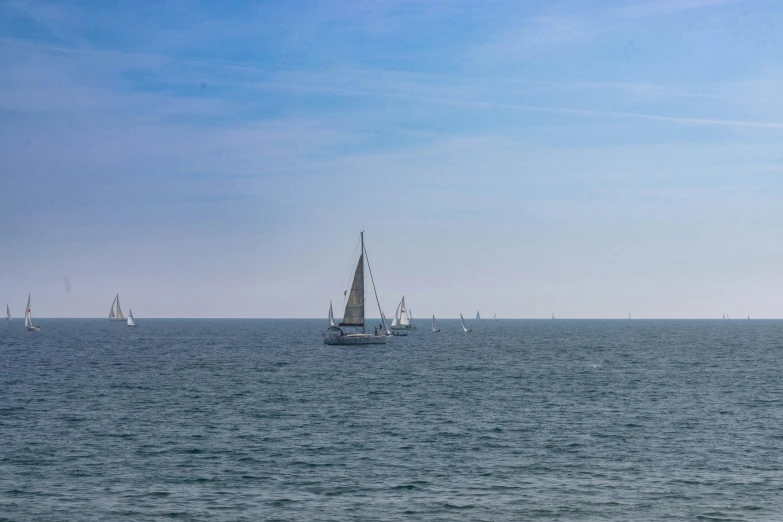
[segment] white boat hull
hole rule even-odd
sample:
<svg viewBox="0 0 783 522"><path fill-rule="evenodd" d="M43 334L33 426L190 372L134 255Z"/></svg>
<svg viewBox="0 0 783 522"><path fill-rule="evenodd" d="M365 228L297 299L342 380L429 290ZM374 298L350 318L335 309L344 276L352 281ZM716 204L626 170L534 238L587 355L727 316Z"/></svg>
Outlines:
<svg viewBox="0 0 783 522"><path fill-rule="evenodd" d="M36 326L28 326L27 329L27 331L39 331L40 329L40 327Z"/></svg>
<svg viewBox="0 0 783 522"><path fill-rule="evenodd" d="M417 328L414 326L393 326L392 325L391 330L414 330Z"/></svg>
<svg viewBox="0 0 783 522"><path fill-rule="evenodd" d="M336 336L328 336L324 337L324 344L329 345L339 345L354 346L363 345L386 344L387 340L386 336L367 334L346 334L348 335Z"/></svg>

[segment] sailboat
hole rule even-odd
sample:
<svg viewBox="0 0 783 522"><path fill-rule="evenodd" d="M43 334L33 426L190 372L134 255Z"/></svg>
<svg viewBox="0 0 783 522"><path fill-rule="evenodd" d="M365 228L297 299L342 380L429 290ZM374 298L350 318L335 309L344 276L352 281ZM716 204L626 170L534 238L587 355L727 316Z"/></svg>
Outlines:
<svg viewBox="0 0 783 522"><path fill-rule="evenodd" d="M381 324L382 330L386 336L388 336L392 335L392 333L389 329L385 315L383 311L381 309Z"/></svg>
<svg viewBox="0 0 783 522"><path fill-rule="evenodd" d="M7 320L11 320L12 318L10 313L10 309L8 304L5 318Z"/></svg>
<svg viewBox="0 0 783 522"><path fill-rule="evenodd" d="M476 316L476 320L480 320L481 319L480 316L479 311L477 311Z"/></svg>
<svg viewBox="0 0 783 522"><path fill-rule="evenodd" d="M493 320L496 321L497 321L497 319L496 314L493 314Z"/></svg>
<svg viewBox="0 0 783 522"><path fill-rule="evenodd" d="M324 335L324 344L331 345L357 345L386 344L387 336L367 333L365 329L365 299L364 276L364 263L367 256L363 236L364 232L362 230L360 234L361 244L360 257L355 271L352 286L346 304L343 320L339 325L334 326L332 310L330 303L330 327ZM369 270L374 291L379 310L382 314L373 279L370 265L368 259L367 264ZM361 333L346 333L341 329L345 327L361 328Z"/></svg>
<svg viewBox="0 0 783 522"><path fill-rule="evenodd" d="M125 317L123 315L120 305L119 299L119 295L117 294L114 300L110 309L110 313L108 319L111 321L125 321ZM115 310L115 304L116 306L116 313Z"/></svg>
<svg viewBox="0 0 783 522"><path fill-rule="evenodd" d="M433 313L432 320L432 331L433 333L437 333L440 332L440 329L437 324L435 318L434 314Z"/></svg>
<svg viewBox="0 0 783 522"><path fill-rule="evenodd" d="M129 315L127 319L127 326L132 327L133 327L137 326L134 321L132 310L129 309Z"/></svg>
<svg viewBox="0 0 783 522"><path fill-rule="evenodd" d="M406 306L404 295L395 312L395 317L390 328L393 330L413 330L416 328L412 323L412 317Z"/></svg>
<svg viewBox="0 0 783 522"><path fill-rule="evenodd" d="M468 328L467 328L465 324L464 319L461 313L460 314L461 326L463 330L464 333L469 333L473 330Z"/></svg>
<svg viewBox="0 0 783 522"><path fill-rule="evenodd" d="M39 331L41 327L33 325L31 313L31 299L29 294L28 299L25 316L25 326L28 331Z"/></svg>
<svg viewBox="0 0 783 522"><path fill-rule="evenodd" d="M555 315L553 311L551 318L553 320L555 319Z"/></svg>

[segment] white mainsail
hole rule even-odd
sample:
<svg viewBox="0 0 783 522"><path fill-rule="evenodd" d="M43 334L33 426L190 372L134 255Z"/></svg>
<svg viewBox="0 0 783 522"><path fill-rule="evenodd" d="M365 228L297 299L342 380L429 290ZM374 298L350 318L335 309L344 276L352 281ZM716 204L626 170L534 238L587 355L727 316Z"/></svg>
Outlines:
<svg viewBox="0 0 783 522"><path fill-rule="evenodd" d="M29 293L28 298L28 300L26 308L25 317L25 327L29 327L28 328L32 326L31 313L31 297Z"/></svg>
<svg viewBox="0 0 783 522"><path fill-rule="evenodd" d="M116 316L118 320L122 320L125 319L122 312L120 305L119 297L117 293L116 300Z"/></svg>
<svg viewBox="0 0 783 522"><path fill-rule="evenodd" d="M471 330L467 328L464 322L464 319L461 313L460 312L461 327L462 325L463 332L467 333L471 331Z"/></svg>
<svg viewBox="0 0 783 522"><path fill-rule="evenodd" d="M132 310L129 309L129 315L127 319L127 325L130 326L136 326L133 317Z"/></svg>
<svg viewBox="0 0 783 522"><path fill-rule="evenodd" d="M329 324L330 327L335 327L336 325L334 321L333 310L332 303L330 300L330 305L328 314Z"/></svg>
<svg viewBox="0 0 783 522"><path fill-rule="evenodd" d="M400 325L405 326L410 325L410 317L408 311L406 307L405 299L403 295L400 305Z"/></svg>

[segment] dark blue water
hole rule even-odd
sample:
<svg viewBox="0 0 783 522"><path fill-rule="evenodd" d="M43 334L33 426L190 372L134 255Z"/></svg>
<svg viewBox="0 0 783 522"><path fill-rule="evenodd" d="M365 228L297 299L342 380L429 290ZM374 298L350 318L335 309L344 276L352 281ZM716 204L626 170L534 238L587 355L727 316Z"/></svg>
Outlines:
<svg viewBox="0 0 783 522"><path fill-rule="evenodd" d="M462 335L456 321L441 320L442 334L431 334L426 327L380 347L342 348L322 345L323 320L144 320L136 330L104 320L41 320L41 332L26 333L21 320L0 323L0 520L153 520L169 516L194 520L783 520L783 321L470 321L474 333Z"/></svg>

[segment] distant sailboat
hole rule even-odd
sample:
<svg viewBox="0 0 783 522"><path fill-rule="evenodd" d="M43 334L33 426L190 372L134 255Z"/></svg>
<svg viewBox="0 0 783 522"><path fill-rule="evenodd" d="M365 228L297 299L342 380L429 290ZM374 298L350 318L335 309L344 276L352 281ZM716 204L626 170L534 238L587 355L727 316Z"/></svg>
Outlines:
<svg viewBox="0 0 783 522"><path fill-rule="evenodd" d="M7 309L5 319L8 320L12 320L11 314L10 313L10 309L8 305L7 304Z"/></svg>
<svg viewBox="0 0 783 522"><path fill-rule="evenodd" d="M386 344L386 335L375 335L365 332L365 298L364 275L364 265L367 254L364 243L362 230L360 237L361 241L361 249L358 263L355 271L352 285L345 309L343 320L338 326L334 326L332 310L330 305L330 327L324 335L324 344L333 345L355 345ZM341 329L345 327L361 328L361 333L346 333ZM370 274L379 310L382 314L375 288L370 265L368 259L367 264Z"/></svg>
<svg viewBox="0 0 783 522"><path fill-rule="evenodd" d="M551 318L553 320L555 319L555 315L553 311Z"/></svg>
<svg viewBox="0 0 783 522"><path fill-rule="evenodd" d="M480 319L480 315L479 311L477 311L476 316L476 320L480 320L481 318Z"/></svg>
<svg viewBox="0 0 783 522"><path fill-rule="evenodd" d="M393 330L412 330L416 328L412 323L412 317L409 310L407 309L404 295L395 312L395 317L390 328Z"/></svg>
<svg viewBox="0 0 783 522"><path fill-rule="evenodd" d="M129 309L129 315L127 319L127 326L132 327L133 327L137 326L134 321L132 310Z"/></svg>
<svg viewBox="0 0 783 522"><path fill-rule="evenodd" d="M434 314L433 313L432 320L432 331L433 333L437 333L440 332L440 329L437 324L436 321Z"/></svg>
<svg viewBox="0 0 783 522"><path fill-rule="evenodd" d="M33 325L32 317L31 312L31 299L29 294L28 296L28 300L26 308L25 319L25 326L28 331L39 331L41 327Z"/></svg>
<svg viewBox="0 0 783 522"><path fill-rule="evenodd" d="M497 321L497 319L496 314L493 314L493 320L496 321Z"/></svg>
<svg viewBox="0 0 783 522"><path fill-rule="evenodd" d="M392 333L389 329L385 315L383 311L381 309L381 316L382 322L381 324L382 330L386 336L388 336L392 335Z"/></svg>
<svg viewBox="0 0 783 522"><path fill-rule="evenodd" d="M461 326L463 330L464 333L469 333L473 330L468 328L467 328L465 324L464 319L461 313L460 314Z"/></svg>
<svg viewBox="0 0 783 522"><path fill-rule="evenodd" d="M123 315L120 305L119 299L119 295L117 294L114 300L110 309L110 313L108 319L111 321L125 321L125 317Z"/></svg>

